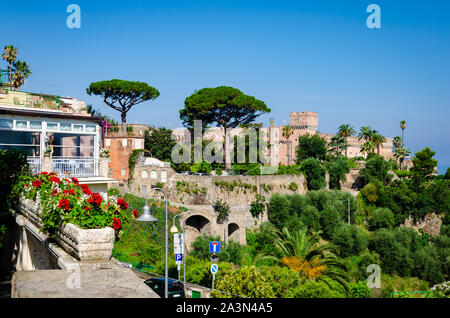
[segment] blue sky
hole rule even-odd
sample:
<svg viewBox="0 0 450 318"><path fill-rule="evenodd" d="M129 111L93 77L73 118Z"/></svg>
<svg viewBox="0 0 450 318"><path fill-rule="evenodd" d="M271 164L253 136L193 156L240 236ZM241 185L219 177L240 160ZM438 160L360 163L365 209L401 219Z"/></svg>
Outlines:
<svg viewBox="0 0 450 318"><path fill-rule="evenodd" d="M91 82L116 78L148 82L162 93L157 100L137 105L128 113L127 121L174 128L181 126L178 111L183 107L184 99L198 89L223 85L233 86L264 101L273 111L269 114L259 118L266 126L272 116L279 125L288 124L290 111L315 111L319 113L319 128L321 132L334 133L341 123L351 123L358 131L361 126L369 125L390 137L402 134L398 122L406 119L405 143L413 153L427 146L438 152L435 157L439 160L439 172L443 173L450 165L450 1L423 1L376 0L314 1L220 1L216 0L104 1L38 1L6 2L1 5L2 29L0 47L11 44L19 47L19 58L29 64L33 73L24 90L75 97L92 104L103 113L119 120L120 114L104 105L100 98L88 96L85 91ZM367 5L377 3L381 9L381 29L370 29L366 27ZM66 8L71 2L81 6L81 29L68 29ZM6 64L2 61L0 67L5 68Z"/></svg>

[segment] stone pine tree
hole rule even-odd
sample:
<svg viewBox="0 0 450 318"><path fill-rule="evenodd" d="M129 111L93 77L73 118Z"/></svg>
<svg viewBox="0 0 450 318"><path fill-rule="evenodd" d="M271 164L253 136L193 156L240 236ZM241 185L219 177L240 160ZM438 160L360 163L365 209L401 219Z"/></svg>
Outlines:
<svg viewBox="0 0 450 318"><path fill-rule="evenodd" d="M202 128L206 128L209 125L215 123L218 127L222 127L224 132L225 148L225 165L226 169L231 169L229 137L226 131L240 125L253 122L259 115L271 111L263 101L259 100L252 96L246 95L238 89L231 87L222 86L214 88L204 88L194 93L190 96L186 98L184 108L180 110L180 118L183 122L184 126L190 129L194 128L194 120L202 120Z"/></svg>
<svg viewBox="0 0 450 318"><path fill-rule="evenodd" d="M105 104L121 113L122 124L125 125L127 112L134 106L145 101L156 99L159 95L159 91L155 88L143 82L121 80L117 79L107 81L93 82L86 90L87 94L92 95L97 95L102 97Z"/></svg>

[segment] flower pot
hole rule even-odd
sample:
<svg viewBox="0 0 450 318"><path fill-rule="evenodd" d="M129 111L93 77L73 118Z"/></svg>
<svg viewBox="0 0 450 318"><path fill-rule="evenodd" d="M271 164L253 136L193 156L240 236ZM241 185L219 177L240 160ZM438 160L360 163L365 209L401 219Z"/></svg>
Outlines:
<svg viewBox="0 0 450 318"><path fill-rule="evenodd" d="M55 240L69 253L76 258L82 261L87 260L107 260L111 258L112 250L114 246L115 232L112 228L108 227L100 229L82 229L75 225L70 223L67 223L58 230L56 230L56 235Z"/></svg>
<svg viewBox="0 0 450 318"><path fill-rule="evenodd" d="M55 240L64 250L79 260L108 260L111 258L112 250L114 246L115 236L115 232L112 228L108 227L100 229L82 229L75 225L70 223L67 223L55 232ZM40 229L43 225L40 217L41 211L39 207L39 197L35 201L21 197L18 212L27 218L32 223Z"/></svg>

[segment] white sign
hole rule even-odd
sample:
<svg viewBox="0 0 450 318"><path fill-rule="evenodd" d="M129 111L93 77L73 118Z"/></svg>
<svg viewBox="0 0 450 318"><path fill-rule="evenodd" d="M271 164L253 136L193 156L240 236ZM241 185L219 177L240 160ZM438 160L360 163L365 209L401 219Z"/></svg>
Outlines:
<svg viewBox="0 0 450 318"><path fill-rule="evenodd" d="M214 276L217 272L218 270L218 265L216 264L212 264L211 267L211 272Z"/></svg>
<svg viewBox="0 0 450 318"><path fill-rule="evenodd" d="M174 254L184 254L184 241L183 234L179 234L177 233L175 234L174 235Z"/></svg>

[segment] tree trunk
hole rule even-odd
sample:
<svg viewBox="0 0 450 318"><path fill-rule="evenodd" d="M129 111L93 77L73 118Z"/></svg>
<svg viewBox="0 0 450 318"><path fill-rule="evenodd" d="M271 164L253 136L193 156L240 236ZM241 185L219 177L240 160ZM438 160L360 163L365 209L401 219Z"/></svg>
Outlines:
<svg viewBox="0 0 450 318"><path fill-rule="evenodd" d="M224 139L225 145L224 149L225 153L225 168L227 169L231 169L230 150L229 139L229 135L227 132L227 128L225 127L223 127L224 131Z"/></svg>
<svg viewBox="0 0 450 318"><path fill-rule="evenodd" d="M10 63L10 67L8 68L10 68L9 75L9 87L11 92L12 88L12 63Z"/></svg>

